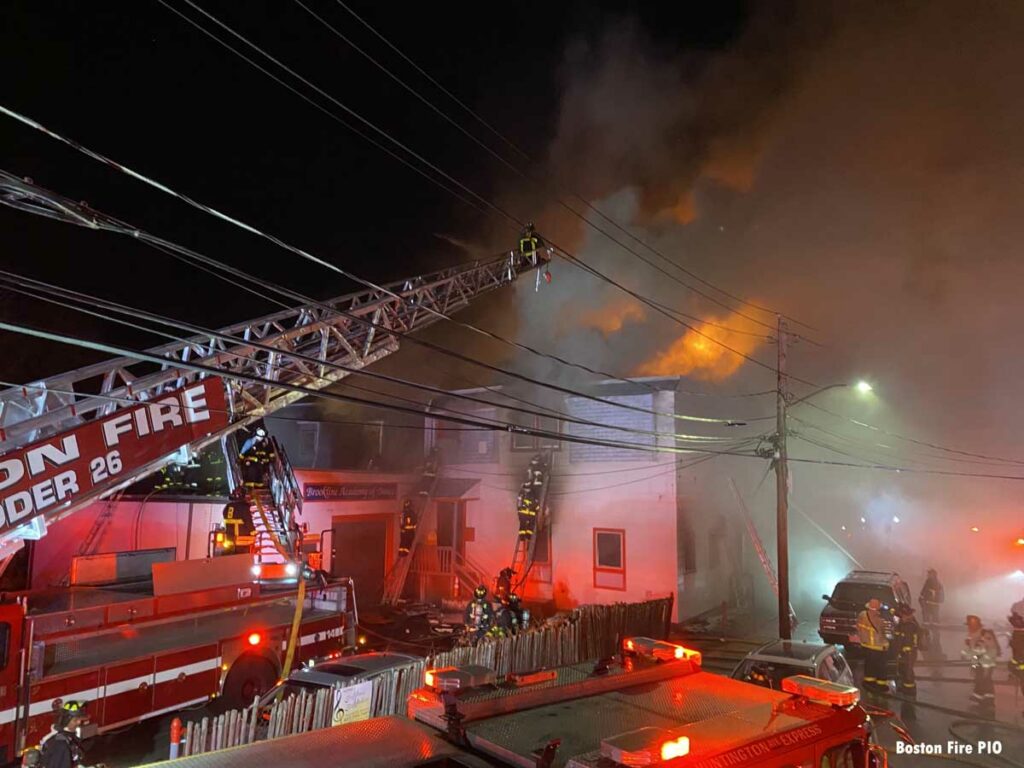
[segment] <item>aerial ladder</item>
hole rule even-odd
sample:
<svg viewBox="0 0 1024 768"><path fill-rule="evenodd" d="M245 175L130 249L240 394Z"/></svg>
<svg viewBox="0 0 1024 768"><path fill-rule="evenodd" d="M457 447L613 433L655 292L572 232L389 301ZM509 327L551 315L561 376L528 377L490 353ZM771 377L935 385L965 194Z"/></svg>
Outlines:
<svg viewBox="0 0 1024 768"><path fill-rule="evenodd" d="M167 360L159 365L129 356L119 357L0 391L0 499L0 565L7 563L25 540L41 538L48 527L97 500L105 498L162 469L307 396L293 387L318 391L398 351L400 335L418 331L463 308L485 294L515 282L519 276L543 266L549 256L512 251L499 256L280 311L146 350L147 354ZM91 229L112 229L112 220L85 205L0 171L0 204ZM89 443L113 436L134 441L135 456L114 455ZM284 480L277 491L297 502L301 494ZM191 363L226 372L225 376L189 367ZM158 434L152 430L158 421L167 428ZM131 431L134 422L136 436L120 434L121 430ZM175 426L201 416L204 421Z"/></svg>

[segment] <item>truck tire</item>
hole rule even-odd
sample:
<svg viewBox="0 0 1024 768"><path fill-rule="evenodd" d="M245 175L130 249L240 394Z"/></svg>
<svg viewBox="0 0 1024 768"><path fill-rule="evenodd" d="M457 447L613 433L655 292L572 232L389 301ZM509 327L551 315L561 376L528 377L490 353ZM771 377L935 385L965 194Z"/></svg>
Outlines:
<svg viewBox="0 0 1024 768"><path fill-rule="evenodd" d="M272 688L277 682L278 672L274 663L266 657L253 654L243 654L233 664L224 683L222 697L225 705L230 708L241 708L250 706L257 695L261 696Z"/></svg>

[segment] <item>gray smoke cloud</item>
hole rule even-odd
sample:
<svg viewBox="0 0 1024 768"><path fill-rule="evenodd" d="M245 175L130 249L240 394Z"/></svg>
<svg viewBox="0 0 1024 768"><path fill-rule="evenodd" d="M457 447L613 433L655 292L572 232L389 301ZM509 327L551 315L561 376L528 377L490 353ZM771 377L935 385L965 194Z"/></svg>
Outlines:
<svg viewBox="0 0 1024 768"><path fill-rule="evenodd" d="M892 432L989 455L1019 457L1021 356L1023 262L1018 255L1024 227L1016 210L1024 192L1024 122L1022 40L1024 7L1009 3L939 4L797 6L788 13L756 16L731 50L701 58L667 49L635 22L621 23L599 38L574 42L565 53L563 109L549 155L554 177L708 280L812 323L825 348L798 343L789 358L794 374L823 385L868 377L877 387L871 398L836 389L813 402ZM929 565L944 572L954 609L1001 617L1023 591L1024 549L1012 545L1024 532L1019 483L797 464L793 468L795 502L870 568L898 568L917 590ZM592 319L622 314L623 294L560 262L552 286L519 286L507 324L526 341L619 373L630 373L678 339L685 330L646 310L626 311L617 328L603 329ZM993 463L913 445L803 406L794 410L794 457L1024 476L1024 465ZM635 290L694 315L730 321L728 312L678 287L552 204L536 216L541 232ZM849 561L816 530L793 519L795 589L805 614ZM722 383L693 383L710 391L760 390L773 385L771 374L746 362ZM765 467L712 463L700 477L719 486L733 475L751 496ZM717 415L771 412L770 401L693 399L693 410ZM770 542L773 495L762 490L751 502ZM516 365L550 377L576 378L564 369L516 355ZM761 343L752 353L770 363L775 348ZM709 493L706 512L723 504Z"/></svg>

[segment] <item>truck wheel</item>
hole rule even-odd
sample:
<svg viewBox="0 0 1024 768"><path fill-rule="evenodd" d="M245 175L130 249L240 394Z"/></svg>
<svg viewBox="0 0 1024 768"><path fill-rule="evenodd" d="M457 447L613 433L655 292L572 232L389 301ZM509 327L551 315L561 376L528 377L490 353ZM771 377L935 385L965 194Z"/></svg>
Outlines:
<svg viewBox="0 0 1024 768"><path fill-rule="evenodd" d="M224 703L230 708L242 708L252 705L254 697L268 692L276 683L279 674L274 664L265 657L249 654L242 656L235 661L224 683L223 692Z"/></svg>

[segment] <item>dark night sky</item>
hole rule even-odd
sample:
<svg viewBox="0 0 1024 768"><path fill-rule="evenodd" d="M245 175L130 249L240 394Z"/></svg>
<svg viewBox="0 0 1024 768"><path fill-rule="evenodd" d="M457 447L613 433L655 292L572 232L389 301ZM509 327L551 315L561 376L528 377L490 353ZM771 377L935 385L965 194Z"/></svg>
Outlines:
<svg viewBox="0 0 1024 768"><path fill-rule="evenodd" d="M267 78L154 1L130 3L16 2L4 4L0 49L7 73L3 103L143 173L372 279L394 279L468 258L436 233L464 239L494 227L480 216ZM628 15L656 33L657 42L667 48L702 52L726 46L742 27L745 13L741 3L645 3L384 4L354 2L352 7L415 61L535 157L544 158L554 133L560 95L560 69L568 41L599 33ZM278 2L204 2L200 5L487 197L510 188L509 173L295 5ZM221 324L263 314L266 308L152 250L113 235L88 232L2 208L0 213L5 243L1 260L5 268L205 324ZM319 298L349 290L340 278L214 220L5 118L0 123L3 168L120 218ZM311 7L485 139L498 144L331 0L308 0ZM64 371L92 358L85 352L3 337L4 377L20 380ZM153 341L94 321L4 297L3 316L55 328L74 328L93 337L144 345ZM509 246L510 231L486 244L495 252Z"/></svg>

